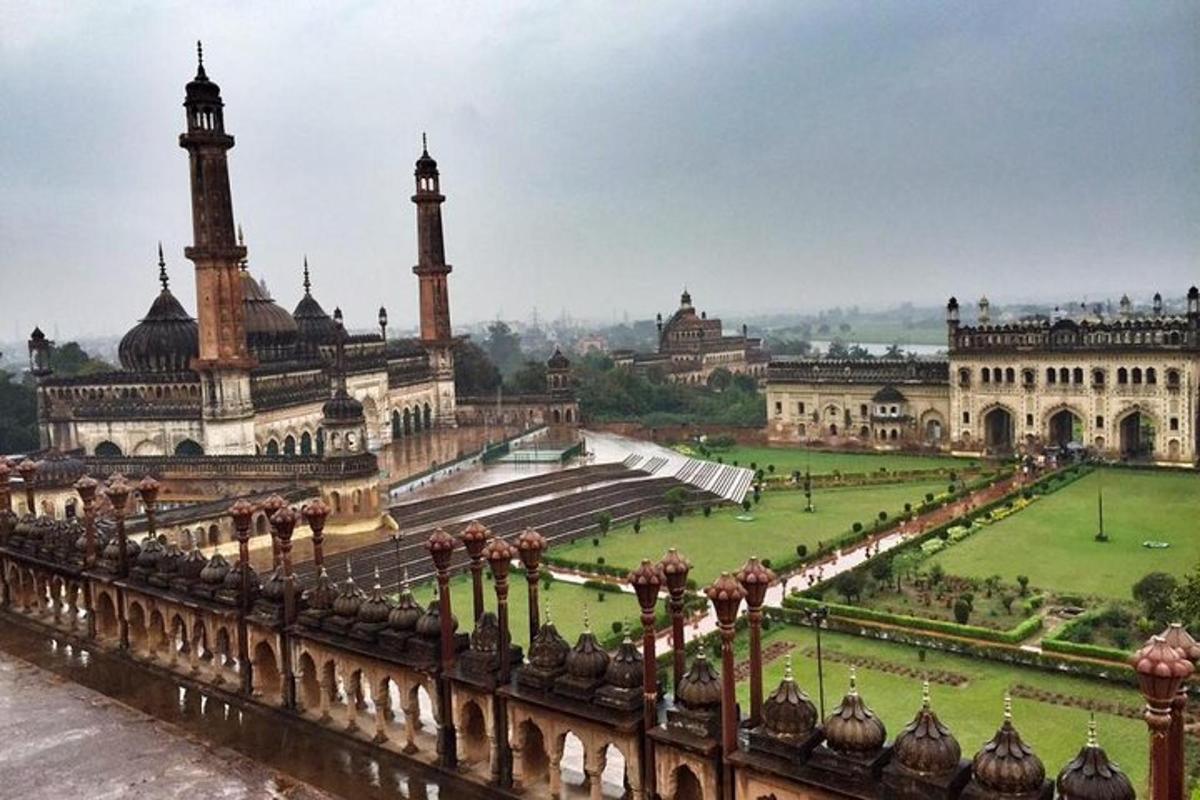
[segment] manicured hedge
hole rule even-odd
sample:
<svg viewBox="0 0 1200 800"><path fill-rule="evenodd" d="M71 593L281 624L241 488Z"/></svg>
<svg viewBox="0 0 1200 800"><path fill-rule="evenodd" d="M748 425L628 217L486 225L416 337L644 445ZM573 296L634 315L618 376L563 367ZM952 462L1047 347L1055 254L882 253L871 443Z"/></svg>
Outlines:
<svg viewBox="0 0 1200 800"><path fill-rule="evenodd" d="M1042 649L1046 652L1060 653L1082 657L1123 664L1128 662L1131 653L1117 649L1087 644L1082 644L1059 639L1047 638L1042 641Z"/></svg>
<svg viewBox="0 0 1200 800"><path fill-rule="evenodd" d="M1109 666L1048 653L1042 653L1013 646L938 636L916 630L882 629L870 623L832 616L826 620L826 630L917 647L985 659L998 662L1032 667L1059 674L1073 674L1130 685L1136 685L1136 677L1130 666L1113 663ZM766 618L794 625L808 627L802 613L795 610L766 607Z"/></svg>
<svg viewBox="0 0 1200 800"><path fill-rule="evenodd" d="M829 609L831 615L886 624L909 629L1006 644L1018 644L1042 627L1042 619L1037 616L1028 618L1015 627L1005 631L941 620L898 614L862 607L823 602L803 597L791 596L783 599L784 608L801 611L824 605Z"/></svg>

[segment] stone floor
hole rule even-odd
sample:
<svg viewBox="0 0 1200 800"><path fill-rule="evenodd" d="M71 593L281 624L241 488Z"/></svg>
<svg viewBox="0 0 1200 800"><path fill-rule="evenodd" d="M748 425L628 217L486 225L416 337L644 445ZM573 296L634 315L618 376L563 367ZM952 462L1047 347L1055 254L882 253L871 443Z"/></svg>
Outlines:
<svg viewBox="0 0 1200 800"><path fill-rule="evenodd" d="M213 745L110 698L0 651L0 796L37 800L59 800L73 797L103 800L110 798L287 798L302 800L333 797L229 750Z"/></svg>

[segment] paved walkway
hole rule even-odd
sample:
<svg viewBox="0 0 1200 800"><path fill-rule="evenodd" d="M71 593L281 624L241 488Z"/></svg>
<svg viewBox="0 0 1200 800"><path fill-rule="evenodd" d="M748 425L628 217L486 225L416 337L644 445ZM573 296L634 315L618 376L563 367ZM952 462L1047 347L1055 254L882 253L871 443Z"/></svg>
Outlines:
<svg viewBox="0 0 1200 800"><path fill-rule="evenodd" d="M929 529L941 525L1004 496L1021 485L1018 478L1014 477L975 492L960 500L915 518L884 534L859 543L820 562L813 563L770 586L766 595L765 606L781 607L786 589L794 588L810 588L809 578L816 584L824 582L863 563L875 554L888 551ZM695 618L685 630L685 642L718 630L716 617L710 603L703 616ZM552 573L556 579L579 584L587 580L605 579L562 571L547 565L542 567ZM670 630L659 631L659 641L669 641ZM621 590L632 594L632 587L620 582ZM741 565L730 565L735 568Z"/></svg>
<svg viewBox="0 0 1200 800"><path fill-rule="evenodd" d="M321 800L332 797L230 750L210 744L95 691L63 679L0 650L0 765L1 795L26 800L56 800L73 797L103 800L110 798L221 798L227 800L270 798Z"/></svg>

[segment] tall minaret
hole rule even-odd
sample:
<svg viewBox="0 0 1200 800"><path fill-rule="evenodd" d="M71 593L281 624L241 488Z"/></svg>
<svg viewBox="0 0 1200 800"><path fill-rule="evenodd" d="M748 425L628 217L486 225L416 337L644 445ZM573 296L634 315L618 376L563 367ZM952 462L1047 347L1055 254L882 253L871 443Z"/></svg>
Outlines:
<svg viewBox="0 0 1200 800"><path fill-rule="evenodd" d="M185 256L195 263L200 356L191 365L201 376L206 453L214 454L254 454L253 411L250 393L249 369L256 364L248 349L245 331L240 265L246 257L246 249L237 242L233 218L226 152L234 146L234 138L225 132L220 88L206 76L199 42L197 76L187 84L185 102L187 130L178 141L189 154L194 243L185 249Z"/></svg>
<svg viewBox="0 0 1200 800"><path fill-rule="evenodd" d="M412 268L420 283L420 333L422 341L428 344L448 341L452 337L449 308L447 277L453 268L445 262L441 207L446 197L440 193L439 174L436 161L429 155L423 134L423 153L417 161L415 170L416 190L412 200L417 206L418 248L418 264Z"/></svg>
<svg viewBox="0 0 1200 800"><path fill-rule="evenodd" d="M447 276L453 269L445 260L441 207L446 197L441 194L437 162L428 154L427 143L422 135L423 151L415 166L416 193L411 197L417 208L418 264L412 268L419 280L420 306L420 338L429 355L437 386L437 425L442 426L455 426L455 402L454 385L453 336L451 327Z"/></svg>

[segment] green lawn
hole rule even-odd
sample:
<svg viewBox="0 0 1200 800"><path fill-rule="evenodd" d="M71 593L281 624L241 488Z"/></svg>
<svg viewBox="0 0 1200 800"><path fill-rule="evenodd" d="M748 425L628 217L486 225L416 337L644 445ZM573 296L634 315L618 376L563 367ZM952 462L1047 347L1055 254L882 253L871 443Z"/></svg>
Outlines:
<svg viewBox="0 0 1200 800"><path fill-rule="evenodd" d="M625 621L635 637L640 634L640 613L634 594L605 592L603 601L599 600L599 591L560 581L553 581L548 590L539 585L541 608L544 616L548 601L552 619L559 632L573 645L582 631L585 605L592 629L600 640L611 634L613 621ZM528 651L528 591L524 574L510 575L509 610L513 641ZM454 614L459 621L459 631L469 633L473 627L471 620L473 604L470 578L464 574L451 580L451 601ZM414 598L424 606L432 599L434 591L432 582L414 587ZM485 574L484 587L485 608L494 612L496 608L494 584Z"/></svg>
<svg viewBox="0 0 1200 800"><path fill-rule="evenodd" d="M702 585L711 581L723 571L737 570L751 554L777 562L794 553L797 545L803 543L813 552L819 540L829 541L848 531L856 520L868 527L882 509L892 516L902 511L906 501L916 505L929 492L945 491L945 485L939 482L814 490L815 513L806 513L804 493L792 490L767 491L750 513L753 521L740 521L736 518L744 513L739 506L714 509L709 519L696 511L671 523L664 518L646 518L638 535L627 525L613 530L595 547L590 537L553 549L553 555L572 560L594 562L601 556L607 565L632 569L644 558L658 559L671 547L676 547L695 564L691 576Z"/></svg>
<svg viewBox="0 0 1200 800"><path fill-rule="evenodd" d="M1200 476L1193 473L1139 472L1120 470L1099 470L1038 501L1029 508L985 528L981 532L935 556L947 573L980 578L999 573L1009 583L1019 574L1027 574L1033 586L1051 590L1129 599L1131 585L1150 571L1165 571L1178 575L1195 567L1200 557ZM1105 529L1111 540L1105 544L1093 540L1098 527L1097 499L1100 488L1103 492ZM1170 542L1171 548L1149 549L1141 546L1147 540Z"/></svg>
<svg viewBox="0 0 1200 800"><path fill-rule="evenodd" d="M793 447L745 447L740 446L713 452L710 460L722 459L725 464L732 464L735 460L739 466L749 467L753 463L765 471L770 463L775 466L775 475L789 475L795 471L803 472L809 468L813 474L829 474L836 470L845 473L864 473L877 472L882 468L893 470L935 469L941 467L960 469L978 461L947 456L931 456L897 453L873 453L831 452Z"/></svg>
<svg viewBox="0 0 1200 800"><path fill-rule="evenodd" d="M942 670L967 676L968 682L957 687L938 683L931 686L933 709L958 738L965 758L971 758L981 745L991 737L1002 721L1002 698L1007 687L1023 684L1052 692L1141 708L1143 700L1133 688L927 650L926 661L921 663L914 647L830 633L821 636L825 652L856 658L870 658L921 670ZM1022 736L1044 762L1048 776L1052 778L1073 758L1085 741L1088 711L1018 697L1014 698L1014 722ZM913 717L920 705L920 678L903 676L859 665L858 674L859 692L885 723L891 741ZM1143 795L1147 780L1148 740L1144 722L1100 712L1096 714L1099 737L1110 757L1119 763ZM814 647L812 631L789 626L777 626L764 636L764 648L777 641L797 642L793 655L796 679L814 702L818 703L816 655L801 655ZM825 660L826 713L832 712L847 689L849 667L848 663L835 663ZM782 678L785 660L781 657L767 666L764 676L764 693L771 693ZM749 682L739 683L739 698L744 710L748 708Z"/></svg>

